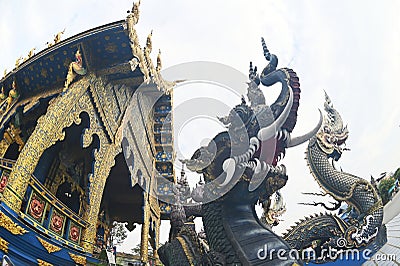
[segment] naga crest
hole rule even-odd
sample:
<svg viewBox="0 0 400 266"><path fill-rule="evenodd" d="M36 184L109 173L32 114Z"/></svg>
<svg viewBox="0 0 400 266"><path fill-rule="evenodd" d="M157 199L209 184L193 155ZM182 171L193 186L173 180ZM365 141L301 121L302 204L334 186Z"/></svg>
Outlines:
<svg viewBox="0 0 400 266"><path fill-rule="evenodd" d="M250 193L260 188L267 190L267 197L285 184L287 179L285 165L278 165L279 160L284 156L286 148L296 146L308 140L317 133L322 123L322 115L317 126L303 136L291 138L291 133L296 123L300 96L300 86L299 79L293 70L285 68L277 69L278 60L276 55L270 53L262 38L262 45L265 58L269 63L259 75L256 68L250 62L249 73L249 79L247 91L247 101L242 97L241 103L232 108L226 117L217 118L228 129L216 136L205 146L199 148L189 160L182 160L189 170L203 174L206 187L210 183L216 183L212 188L212 195L216 191L230 191L238 182L245 183ZM265 97L259 85L269 87L278 83L282 86L280 94L270 106L266 105ZM278 176L282 178L274 178Z"/></svg>
<svg viewBox="0 0 400 266"><path fill-rule="evenodd" d="M318 144L323 151L331 157L337 161L340 158L343 151L347 149L343 147L348 137L349 132L346 125L343 128L343 121L338 111L334 108L332 103L329 97L325 91L325 100L324 107L326 114L323 125L321 129L317 135Z"/></svg>

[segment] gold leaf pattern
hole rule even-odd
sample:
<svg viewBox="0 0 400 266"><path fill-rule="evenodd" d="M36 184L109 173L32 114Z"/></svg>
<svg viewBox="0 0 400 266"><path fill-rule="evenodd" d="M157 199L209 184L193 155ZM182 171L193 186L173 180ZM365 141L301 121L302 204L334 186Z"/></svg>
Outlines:
<svg viewBox="0 0 400 266"><path fill-rule="evenodd" d="M8 245L9 243L7 241L0 237L0 250L4 251L6 254L8 251Z"/></svg>
<svg viewBox="0 0 400 266"><path fill-rule="evenodd" d="M26 230L12 221L10 217L6 216L3 212L0 211L0 226L4 228L10 232L15 235L22 235L28 231Z"/></svg>
<svg viewBox="0 0 400 266"><path fill-rule="evenodd" d="M49 253L51 253L56 252L61 250L61 248L49 243L46 241L37 236L37 238L42 245L47 251Z"/></svg>
<svg viewBox="0 0 400 266"><path fill-rule="evenodd" d="M82 265L86 265L86 257L78 255L68 252L72 260L73 260L78 264Z"/></svg>
<svg viewBox="0 0 400 266"><path fill-rule="evenodd" d="M53 266L53 264L47 262L40 259L37 259L38 265L39 266Z"/></svg>

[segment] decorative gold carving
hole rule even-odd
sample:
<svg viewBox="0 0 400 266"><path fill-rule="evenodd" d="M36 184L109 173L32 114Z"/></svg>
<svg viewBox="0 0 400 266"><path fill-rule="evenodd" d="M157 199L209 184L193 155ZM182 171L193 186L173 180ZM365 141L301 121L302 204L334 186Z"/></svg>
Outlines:
<svg viewBox="0 0 400 266"><path fill-rule="evenodd" d="M10 126L5 130L3 138L0 142L0 157L4 157L8 148L12 143L16 142L19 146L19 151L21 151L24 145L25 144L20 135L21 131L20 129L15 127L14 125L10 123Z"/></svg>
<svg viewBox="0 0 400 266"><path fill-rule="evenodd" d="M82 265L86 265L86 257L78 255L68 252L70 257L71 257L71 259L75 261L75 263Z"/></svg>
<svg viewBox="0 0 400 266"><path fill-rule="evenodd" d="M58 43L61 41L61 37L63 33L64 35L65 30L65 28L63 31L59 32L55 35L54 34L54 38L53 42L46 42L47 47L49 48Z"/></svg>
<svg viewBox="0 0 400 266"><path fill-rule="evenodd" d="M9 243L7 241L0 237L0 250L1 250L6 253L8 252L8 247Z"/></svg>
<svg viewBox="0 0 400 266"><path fill-rule="evenodd" d="M143 50L141 48L135 26L138 22L139 18L139 10L140 0L138 3L134 3L132 10L128 16L126 20L127 24L128 35L131 42L131 47L134 58L135 57L139 60L138 64L144 76L144 81L147 83L154 82L160 90L164 91L165 93L169 94L173 87L175 86L176 82L170 82L163 79L160 73L161 68L161 62L160 53L157 60L160 64L157 64L157 69L153 64L150 54L152 49L152 40L151 42L152 31L149 35L147 39L146 46Z"/></svg>
<svg viewBox="0 0 400 266"><path fill-rule="evenodd" d="M90 75L73 84L68 91L51 101L46 114L38 119L37 125L21 152L10 175L8 184L16 194L7 189L4 192L4 199L10 208L15 211L19 211L21 204L21 199L26 190L30 176L34 171L37 164L41 156L46 149L53 145L59 140L63 140L65 136L64 128L70 127L73 123L80 124L81 120L79 115L82 110L81 105L83 100L82 96L85 92L90 83L95 77Z"/></svg>
<svg viewBox="0 0 400 266"><path fill-rule="evenodd" d="M69 86L78 73L80 75L84 75L86 74L86 70L87 69L83 68L82 61L82 55L81 55L79 50L78 49L75 55L76 59L76 61L75 62L71 62L69 65L68 71L66 79L64 86L64 93L68 88Z"/></svg>
<svg viewBox="0 0 400 266"><path fill-rule="evenodd" d="M100 137L100 142L101 142L99 151L95 155L95 159L93 175L91 173L89 178L90 184L90 205L88 205L88 210L85 212L84 219L89 222L89 226L83 231L82 236L82 240L83 246L86 252L92 252L94 247L94 243L96 235L96 226L98 214L100 207L103 192L106 180L109 174L111 169L115 163L115 156L121 152L121 148L119 144L108 144L102 142ZM105 139L105 135L103 132L103 136Z"/></svg>
<svg viewBox="0 0 400 266"><path fill-rule="evenodd" d="M6 216L3 212L0 211L0 226L4 228L10 232L15 235L22 235L28 231L23 228L12 221L10 217Z"/></svg>
<svg viewBox="0 0 400 266"><path fill-rule="evenodd" d="M161 52L160 48L159 51L157 58L157 66L156 68L157 72L160 72L162 67Z"/></svg>
<svg viewBox="0 0 400 266"><path fill-rule="evenodd" d="M21 55L20 57L16 59L15 66L15 68L18 68L22 62L23 61L23 57Z"/></svg>
<svg viewBox="0 0 400 266"><path fill-rule="evenodd" d="M53 266L53 264L47 262L40 259L37 259L38 265L39 266Z"/></svg>
<svg viewBox="0 0 400 266"><path fill-rule="evenodd" d="M61 37L64 33L65 31L65 27L64 30L60 32L57 33L54 38L54 44L56 44L60 42L61 41Z"/></svg>
<svg viewBox="0 0 400 266"><path fill-rule="evenodd" d="M84 219L89 222L89 226L83 232L82 237L84 250L92 253L96 229L97 216L100 206L103 191L106 179L109 174L111 167L115 164L114 159L117 154L121 152L120 144L110 144L101 122L91 101L89 93L87 89L89 85L94 83L103 84L102 80L96 79L92 74L71 85L69 89L62 95L56 98L50 103L47 113L39 119L36 127L22 150L9 179L9 186L19 195L23 195L28 185L27 181L34 170L43 152L58 141L64 139L64 129L72 125L71 123L80 124L81 120L79 116L81 112L86 112L89 116L90 126L85 131L83 137L83 144L85 148L91 144L94 134L98 135L100 142L100 146L95 155L94 170L89 179L90 183L90 204L84 215ZM4 194L8 205L18 212L21 204L21 200L7 189Z"/></svg>
<svg viewBox="0 0 400 266"><path fill-rule="evenodd" d="M37 238L42 245L47 251L49 253L51 253L56 252L61 250L61 248L47 242L41 238L37 236Z"/></svg>
<svg viewBox="0 0 400 266"><path fill-rule="evenodd" d="M19 96L18 92L17 91L16 80L14 79L12 83L12 88L9 92L9 94L7 98L7 106L6 111L8 111L14 103L18 100Z"/></svg>
<svg viewBox="0 0 400 266"><path fill-rule="evenodd" d="M148 245L150 220L150 205L148 201L148 193L144 193L144 206L143 223L141 233L141 258L142 262L148 262Z"/></svg>
<svg viewBox="0 0 400 266"><path fill-rule="evenodd" d="M35 55L34 50L35 52L36 48L32 48L29 52L28 54L28 58L26 59L29 59Z"/></svg>
<svg viewBox="0 0 400 266"><path fill-rule="evenodd" d="M106 83L99 78L90 88L96 108L99 113L108 134L112 140L114 140L116 132L122 119L122 117L131 97L132 93L128 87L122 86L121 87L110 84L104 84Z"/></svg>

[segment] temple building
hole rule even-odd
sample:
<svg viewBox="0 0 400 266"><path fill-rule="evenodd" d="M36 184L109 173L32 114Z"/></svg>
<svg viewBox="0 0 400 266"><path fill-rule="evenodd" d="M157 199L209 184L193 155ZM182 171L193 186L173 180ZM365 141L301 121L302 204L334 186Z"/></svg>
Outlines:
<svg viewBox="0 0 400 266"><path fill-rule="evenodd" d="M173 139L171 122L172 88L175 84L163 80L160 74L161 60L159 55L153 64L151 33L147 39L145 45L141 46L135 29L139 17L138 4L134 5L126 19L88 30L62 41L59 35L43 50L35 54L31 51L25 60L17 60L15 68L0 80L0 253L15 265L90 265L100 262L99 255L111 243L107 243L113 221L128 222L128 229L134 229L134 223L142 224L140 261L147 262L149 248L154 249L154 256L157 260L161 219L167 219L171 208L169 204L157 200L157 192L169 197L169 186L157 187L157 178L174 181L173 156ZM135 121L127 121L128 132L123 132L123 122L128 113L134 116ZM123 157L127 151L132 157Z"/></svg>

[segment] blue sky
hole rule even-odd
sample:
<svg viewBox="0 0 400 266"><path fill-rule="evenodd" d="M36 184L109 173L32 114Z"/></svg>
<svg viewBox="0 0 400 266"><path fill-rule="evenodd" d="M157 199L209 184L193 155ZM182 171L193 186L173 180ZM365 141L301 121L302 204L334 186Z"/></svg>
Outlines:
<svg viewBox="0 0 400 266"><path fill-rule="evenodd" d="M266 63L262 55L260 36L264 37L271 52L277 54L280 60L279 67L291 67L299 74L302 91L297 125L293 134L301 134L312 128L318 119L318 109L324 105L323 89L327 91L335 107L341 114L350 131L350 135L347 144L351 151L344 154L338 164L344 171L369 179L370 175L377 176L384 171L393 171L400 166L400 108L397 76L400 72L400 18L397 13L400 8L400 1L343 1L318 1L314 0L296 1L275 1L269 0L247 1L184 1L172 0L166 1L142 0L140 20L137 29L143 44L148 33L153 29L153 51L162 50L163 67L167 68L180 63L200 60L218 62L232 67L247 75L249 61L253 61L261 69ZM131 9L131 1L76 1L11 1L0 0L0 37L0 77L4 68L12 69L16 58L27 55L34 46L39 51L45 47L45 43L52 40L54 35L65 28L65 38L94 27L126 18L126 10ZM318 208L299 205L296 203L314 200L308 196L303 196L301 192L320 191L309 173L304 158L305 145L288 150L283 163L287 166L289 177L288 185L282 191L287 203L287 212L276 232L281 232L303 216L317 212ZM176 107L188 97L196 97L199 87L184 87L176 89L174 103ZM199 146L197 141L182 138L178 140L180 147L185 147L187 156ZM212 138L216 128L211 127L192 135L193 139ZM276 93L271 89L264 89L267 99L272 102ZM129 244L138 241L139 233L129 238ZM218 98L222 95L211 91L209 97ZM167 234L168 229L164 229L162 240Z"/></svg>

